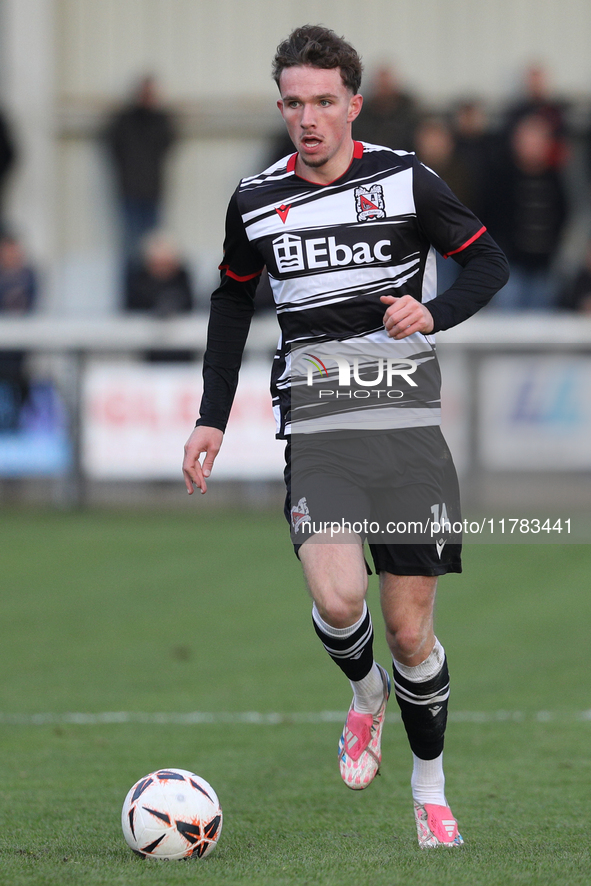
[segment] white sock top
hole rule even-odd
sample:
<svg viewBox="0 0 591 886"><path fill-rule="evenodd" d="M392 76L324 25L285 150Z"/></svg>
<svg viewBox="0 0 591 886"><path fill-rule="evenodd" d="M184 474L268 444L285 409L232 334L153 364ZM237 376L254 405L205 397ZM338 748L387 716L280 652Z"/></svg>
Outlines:
<svg viewBox="0 0 591 886"><path fill-rule="evenodd" d="M393 658L394 664L396 668L402 676L412 682L423 682L430 679L438 674L441 670L443 666L445 655L444 649L436 637L435 644L432 651L426 659L418 665L412 667L404 665Z"/></svg>
<svg viewBox="0 0 591 886"><path fill-rule="evenodd" d="M367 613L367 605L364 600L362 614L359 620L350 626L342 628L337 628L330 625L323 620L319 613L315 603L313 604L312 615L314 621L323 632L329 636L336 638L345 639L351 635L360 628Z"/></svg>

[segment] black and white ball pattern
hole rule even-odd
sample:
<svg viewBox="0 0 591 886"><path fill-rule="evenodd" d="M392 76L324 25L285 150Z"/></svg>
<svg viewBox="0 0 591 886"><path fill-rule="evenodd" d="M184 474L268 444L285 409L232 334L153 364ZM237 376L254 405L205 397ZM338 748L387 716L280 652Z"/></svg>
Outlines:
<svg viewBox="0 0 591 886"><path fill-rule="evenodd" d="M223 814L217 795L209 783L199 776L187 770L179 769L163 769L151 773L138 781L127 794L122 808L122 826L125 839L134 852L144 858L149 857L165 859L205 858L215 847L222 829Z"/></svg>

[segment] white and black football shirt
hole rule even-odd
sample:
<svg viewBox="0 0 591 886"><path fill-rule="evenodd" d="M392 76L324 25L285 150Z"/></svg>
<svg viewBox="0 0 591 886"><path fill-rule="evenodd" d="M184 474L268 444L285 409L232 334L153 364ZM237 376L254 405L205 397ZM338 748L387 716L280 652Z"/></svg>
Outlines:
<svg viewBox="0 0 591 886"><path fill-rule="evenodd" d="M345 174L330 184L311 183L295 174L297 153L283 159L260 174L242 180L228 207L221 287L213 294L207 349L204 364L205 390L199 423L225 429L253 307L254 292L262 269L267 268L282 331L272 373L273 404L280 438L294 432L367 431L433 425L440 422L440 379L433 336L417 333L397 342L388 336L383 325L384 306L379 296L409 294L430 307L437 331L462 321L482 307L506 280L506 260L479 220L459 201L441 179L410 154L355 141L353 161ZM327 396L316 403L293 395L309 386L316 370L326 387L339 383L339 358L345 359L368 390L390 370L407 382L400 399L372 396L356 399ZM435 251L455 258L465 267L456 284L437 298Z"/></svg>

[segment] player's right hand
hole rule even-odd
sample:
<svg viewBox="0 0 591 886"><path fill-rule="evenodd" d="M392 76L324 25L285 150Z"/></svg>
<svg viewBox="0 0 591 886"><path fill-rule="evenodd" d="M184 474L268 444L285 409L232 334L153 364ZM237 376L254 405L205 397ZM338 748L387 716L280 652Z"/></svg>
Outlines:
<svg viewBox="0 0 591 886"><path fill-rule="evenodd" d="M221 446L223 439L223 432L215 428L204 426L198 426L192 432L184 448L184 457L182 469L188 494L192 494L195 488L199 488L202 494L206 494L207 488L206 478L210 476L213 465ZM199 462L202 454L206 454L203 463Z"/></svg>
<svg viewBox="0 0 591 886"><path fill-rule="evenodd" d="M398 340L403 339L417 332L428 334L433 331L434 325L433 318L426 306L408 294L401 297L387 296L381 296L379 301L388 306L384 315L384 324L387 334L394 339Z"/></svg>

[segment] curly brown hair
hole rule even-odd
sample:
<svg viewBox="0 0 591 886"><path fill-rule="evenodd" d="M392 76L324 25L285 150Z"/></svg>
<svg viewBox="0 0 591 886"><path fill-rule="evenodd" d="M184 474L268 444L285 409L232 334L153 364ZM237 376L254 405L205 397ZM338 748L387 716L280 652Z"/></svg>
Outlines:
<svg viewBox="0 0 591 886"><path fill-rule="evenodd" d="M333 31L320 25L305 25L294 30L287 39L280 43L273 61L272 75L279 88L280 75L285 68L296 66L307 66L328 69L339 68L344 85L355 95L359 92L363 67L359 55L351 45Z"/></svg>

